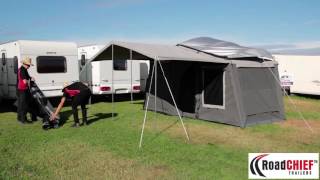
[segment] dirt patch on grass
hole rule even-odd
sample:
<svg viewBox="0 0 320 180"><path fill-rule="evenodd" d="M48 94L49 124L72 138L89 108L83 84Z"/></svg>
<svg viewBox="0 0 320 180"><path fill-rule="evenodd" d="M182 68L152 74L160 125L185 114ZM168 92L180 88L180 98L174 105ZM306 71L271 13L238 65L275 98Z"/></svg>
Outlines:
<svg viewBox="0 0 320 180"><path fill-rule="evenodd" d="M282 123L277 123L265 125L260 125L257 131L257 127L242 128L217 124L188 124L188 131L191 138L191 143L196 144L213 144L220 145L235 149L248 149L249 151L270 152L292 152L290 151L302 152L308 150L303 148L304 145L312 145L319 141L320 136L319 131L319 122L313 121L309 123L314 126L314 130L318 132L317 134L309 132L306 132L304 125L299 122L289 120ZM158 129L166 129L164 133L177 138L185 139L185 135L180 124L177 124L167 129L166 128L170 125L165 123L158 123ZM311 150L317 147L309 147Z"/></svg>
<svg viewBox="0 0 320 180"><path fill-rule="evenodd" d="M287 128L287 127L290 128L303 129L301 128L306 127L306 129L308 129L306 123L308 123L313 129L318 130L320 129L320 121L316 120L306 120L306 122L303 121L303 120L289 119L291 120L287 120L283 123L279 123L281 126Z"/></svg>
<svg viewBox="0 0 320 180"><path fill-rule="evenodd" d="M300 136L296 138L302 139L305 139L312 140L316 138L320 138L320 121L318 120L305 120L307 121L299 120L295 120L289 119L291 120L287 120L283 123L279 124L281 127L285 128L292 129L298 133L294 133Z"/></svg>
<svg viewBox="0 0 320 180"><path fill-rule="evenodd" d="M157 165L153 165L147 166L133 160L127 159L113 155L107 151L92 147L86 144L72 143L62 143L50 145L38 153L37 159L30 159L29 163L35 166L43 165L42 167L48 171L49 178L58 179L155 179L155 177L163 179L172 179L172 170L168 167Z"/></svg>
<svg viewBox="0 0 320 180"><path fill-rule="evenodd" d="M320 103L318 102L312 101L308 101L300 99L290 99L293 101L291 101L288 99L286 99L285 102L286 109L292 111L296 111L296 107L297 108L301 111L306 111L311 112L309 111L319 112L320 110Z"/></svg>

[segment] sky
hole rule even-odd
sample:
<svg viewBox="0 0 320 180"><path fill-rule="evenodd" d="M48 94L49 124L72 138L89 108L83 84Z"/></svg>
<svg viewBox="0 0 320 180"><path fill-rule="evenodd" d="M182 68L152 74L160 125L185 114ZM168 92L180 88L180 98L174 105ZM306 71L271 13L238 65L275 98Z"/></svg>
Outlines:
<svg viewBox="0 0 320 180"><path fill-rule="evenodd" d="M237 43L241 45L261 47L271 50L303 50L320 51L320 0L196 0L88 0L1 0L0 23L0 42L23 39L36 40L72 41L80 45L99 44L105 44L112 40L168 44L175 44L195 37L206 36Z"/></svg>

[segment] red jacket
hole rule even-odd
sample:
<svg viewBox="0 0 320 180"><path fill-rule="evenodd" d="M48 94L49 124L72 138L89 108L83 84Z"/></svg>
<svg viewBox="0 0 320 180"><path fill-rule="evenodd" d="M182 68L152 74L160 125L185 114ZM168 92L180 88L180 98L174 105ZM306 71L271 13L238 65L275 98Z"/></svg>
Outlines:
<svg viewBox="0 0 320 180"><path fill-rule="evenodd" d="M19 67L18 72L18 90L19 90L23 91L28 89L28 85L29 84L25 83L24 82L21 75L21 70Z"/></svg>

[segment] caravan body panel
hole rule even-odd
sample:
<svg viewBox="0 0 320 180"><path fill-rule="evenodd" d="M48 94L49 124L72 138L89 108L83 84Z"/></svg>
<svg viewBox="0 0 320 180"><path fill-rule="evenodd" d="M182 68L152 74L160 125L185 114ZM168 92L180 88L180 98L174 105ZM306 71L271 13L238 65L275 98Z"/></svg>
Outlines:
<svg viewBox="0 0 320 180"><path fill-rule="evenodd" d="M320 63L320 56L307 56L287 55L274 55L279 64L279 71L280 77L284 75L288 75L289 73L291 79L293 83L290 87L290 92L293 93L297 93L315 95L320 95L320 75L319 71Z"/></svg>
<svg viewBox="0 0 320 180"><path fill-rule="evenodd" d="M104 94L109 94L113 93L118 94L132 93L130 92L136 93L140 92L140 89L134 89L134 87L140 87L140 65L139 61L133 61L127 60L127 70L119 71L115 69L112 73L113 67L112 60L105 60L103 61L91 62L92 80L91 85L92 83L92 90L93 94L99 95ZM132 66L132 72L131 69L131 64ZM130 78L132 74L132 79ZM132 88L130 87L132 83Z"/></svg>
<svg viewBox="0 0 320 180"><path fill-rule="evenodd" d="M30 76L34 77L39 87L47 97L54 97L63 95L61 91L64 83L71 83L79 80L78 74L79 74L77 67L77 47L75 43L63 42L37 41L31 41L21 40L0 45L1 52L6 52L6 59L7 63L5 67L1 62L1 87L2 93L8 98L15 99L16 97L17 70L21 65L21 60L26 57L30 57L34 66L31 66L28 71ZM61 63L60 67L55 63Z"/></svg>
<svg viewBox="0 0 320 180"><path fill-rule="evenodd" d="M132 60L121 60L119 61L115 60L115 64L116 68L113 70L114 64L113 66L112 60L108 59L100 61L86 63L85 65L81 64L81 60L85 57L85 63L98 53L105 46L99 45L93 45L89 46L79 47L78 50L79 66L81 70L80 75L80 81L90 85L92 90L93 94L98 95L109 94L116 93L114 94L136 93L140 93L140 61L138 60L130 61Z"/></svg>

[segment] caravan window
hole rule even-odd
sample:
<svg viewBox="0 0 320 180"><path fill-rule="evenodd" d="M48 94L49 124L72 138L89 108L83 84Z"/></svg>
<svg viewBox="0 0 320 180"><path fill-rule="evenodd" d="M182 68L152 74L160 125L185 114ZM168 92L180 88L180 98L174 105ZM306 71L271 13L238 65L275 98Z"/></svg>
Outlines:
<svg viewBox="0 0 320 180"><path fill-rule="evenodd" d="M212 108L217 108L224 109L225 103L225 74L223 68L215 69L204 68L202 72L203 88L202 97L202 101L203 107Z"/></svg>
<svg viewBox="0 0 320 180"><path fill-rule="evenodd" d="M40 56L36 58L37 62L37 72L40 73L63 73L67 72L67 69L66 58L62 56Z"/></svg>
<svg viewBox="0 0 320 180"><path fill-rule="evenodd" d="M6 57L5 53L2 53L2 65L5 65L6 63Z"/></svg>
<svg viewBox="0 0 320 180"><path fill-rule="evenodd" d="M126 71L127 69L127 60L114 60L113 63L113 69L115 70Z"/></svg>

